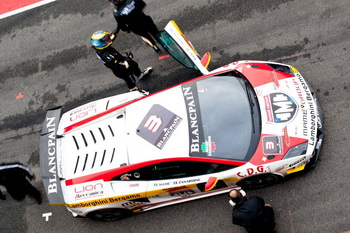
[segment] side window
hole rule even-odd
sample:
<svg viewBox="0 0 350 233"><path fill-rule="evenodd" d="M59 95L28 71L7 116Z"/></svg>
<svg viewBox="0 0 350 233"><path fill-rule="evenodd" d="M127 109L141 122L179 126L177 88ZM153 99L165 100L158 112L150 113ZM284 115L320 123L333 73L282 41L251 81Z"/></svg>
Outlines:
<svg viewBox="0 0 350 233"><path fill-rule="evenodd" d="M231 165L219 164L203 162L189 161L175 161L173 162L169 162L156 164L151 166L149 177L150 180L156 180L171 179L188 177L209 174L219 172L230 169L234 168L236 166Z"/></svg>
<svg viewBox="0 0 350 233"><path fill-rule="evenodd" d="M146 167L133 170L114 177L112 180L117 181L133 181L137 180L141 181L150 180L161 180L181 178L209 174L223 171L234 168L237 166L223 164L209 163L205 162L189 161L174 161L172 162L167 162L150 165Z"/></svg>
<svg viewBox="0 0 350 233"><path fill-rule="evenodd" d="M211 163L211 167L207 174L218 172L221 172L227 170L232 169L236 167L237 167L237 166L225 164L221 164Z"/></svg>
<svg viewBox="0 0 350 233"><path fill-rule="evenodd" d="M186 166L183 162L165 162L167 163L163 163L152 165L150 171L151 169L151 175L150 179L152 180L156 180L171 179L187 177L188 175L188 170Z"/></svg>

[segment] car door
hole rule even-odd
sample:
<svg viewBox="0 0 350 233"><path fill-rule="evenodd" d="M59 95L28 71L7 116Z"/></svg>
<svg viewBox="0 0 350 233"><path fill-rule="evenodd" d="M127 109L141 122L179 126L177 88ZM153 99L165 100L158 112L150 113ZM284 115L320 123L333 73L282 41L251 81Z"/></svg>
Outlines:
<svg viewBox="0 0 350 233"><path fill-rule="evenodd" d="M148 182L147 172L142 168L140 169L132 170L114 177L111 182L112 187L115 195L116 195L116 199L120 200L119 205L121 207L129 209L134 211L141 208L143 206L150 204L150 202L146 195L146 191L148 186Z"/></svg>
<svg viewBox="0 0 350 233"><path fill-rule="evenodd" d="M209 179L215 179L215 186L210 189L213 190L220 189L228 187L224 181L220 171L223 165L213 163L193 161L172 161L170 162L157 163L148 167L149 171L149 181L146 193L151 203L162 203L166 202L179 201L179 199L187 199L196 198L197 196L204 195L208 192L205 187ZM233 167L229 165L225 165L227 170Z"/></svg>

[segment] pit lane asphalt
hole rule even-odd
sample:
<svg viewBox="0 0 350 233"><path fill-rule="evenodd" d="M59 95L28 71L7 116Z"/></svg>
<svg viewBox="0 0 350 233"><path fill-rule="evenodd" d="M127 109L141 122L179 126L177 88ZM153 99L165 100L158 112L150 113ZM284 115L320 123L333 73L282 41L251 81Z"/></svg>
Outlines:
<svg viewBox="0 0 350 233"><path fill-rule="evenodd" d="M151 15L159 28L164 28L169 19L174 19L200 54L210 51L213 58L209 68L213 69L233 61L246 59L278 61L295 66L314 88L323 109L326 134L321 153L321 160L315 169L277 185L260 190L248 191L248 195L259 195L274 206L278 232L345 232L350 231L349 135L350 97L350 54L350 2L346 0L317 0L310 2L299 0L248 0L244 1L230 0L148 0L145 12ZM116 26L109 4L102 0L76 1L61 0L23 13L0 20L0 98L0 162L19 161L30 166L38 176L34 184L44 193L39 174L39 136L46 109L63 105L67 110L93 100L127 91L124 83L116 78L98 61L90 47L90 35L97 30L112 30ZM163 232L245 232L240 228L231 224L230 218L231 208L228 204L226 194L150 211L119 222L102 223L84 219L74 219L63 206L48 206L46 196L43 204L39 206L30 198L18 203L7 195L7 201L0 201L0 232ZM163 54L157 54L149 48L134 34L120 34L114 46L122 52L132 51L136 60L142 68L153 66L155 70L150 77L140 82L140 87L154 92L197 76L197 72L184 68L171 58L157 59ZM53 213L47 222L41 215L45 213Z"/></svg>

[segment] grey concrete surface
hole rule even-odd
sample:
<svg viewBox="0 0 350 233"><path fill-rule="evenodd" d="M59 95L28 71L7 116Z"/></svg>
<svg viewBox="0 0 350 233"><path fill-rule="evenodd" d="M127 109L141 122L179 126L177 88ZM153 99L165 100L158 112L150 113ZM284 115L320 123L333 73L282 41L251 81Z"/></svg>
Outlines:
<svg viewBox="0 0 350 233"><path fill-rule="evenodd" d="M152 16L160 29L171 19L175 20L200 54L211 51L212 61L209 68L213 69L236 60L246 59L278 61L295 66L315 89L323 109L326 134L319 163L315 169L274 186L259 190L250 191L247 195L259 195L274 206L278 233L330 232L342 233L350 231L350 184L349 177L350 125L348 121L350 114L350 2L346 0L316 0L312 1L288 0L146 0L147 5L145 12ZM39 173L39 136L46 109L63 105L66 110L96 99L128 91L126 86L98 61L90 45L90 36L96 30L113 30L116 26L110 5L104 0L60 0L44 6L0 20L0 162L19 161L30 166L37 175L34 185L44 192ZM30 197L19 203L7 195L7 201L0 201L0 232L125 232L132 233L165 232L245 232L242 228L232 225L230 220L231 208L228 204L226 194L151 211L118 222L102 223L84 219L74 219L63 206L48 206L46 196L42 205L37 205ZM157 59L163 54L157 54L143 43L137 35L122 33L113 45L122 52L132 51L141 67L154 66L154 71L150 77L140 82L142 88L154 92L198 76L197 72L184 68L171 58ZM48 222L41 216L45 213L53 213Z"/></svg>

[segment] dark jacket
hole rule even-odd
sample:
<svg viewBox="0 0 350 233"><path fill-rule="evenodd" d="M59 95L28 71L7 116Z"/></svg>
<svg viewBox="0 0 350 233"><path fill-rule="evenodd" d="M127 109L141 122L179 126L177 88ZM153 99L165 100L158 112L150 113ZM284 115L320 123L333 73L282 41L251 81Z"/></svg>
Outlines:
<svg viewBox="0 0 350 233"><path fill-rule="evenodd" d="M122 4L118 5L115 5L114 16L118 24L118 26L121 30L126 31L130 30L132 31L140 27L144 24L144 19L148 17L144 14L143 9L146 5L144 1L142 0L125 0Z"/></svg>
<svg viewBox="0 0 350 233"><path fill-rule="evenodd" d="M11 180L15 177L19 177L23 178L28 177L31 181L34 177L34 174L31 172L29 168L20 163L9 163L7 164L0 164L0 184L5 184L9 181L7 180Z"/></svg>
<svg viewBox="0 0 350 233"><path fill-rule="evenodd" d="M100 59L105 66L113 70L114 69L120 69L125 67L125 63L126 57L125 57L118 52L117 50L110 46L105 49L101 50L96 50L96 54L99 59Z"/></svg>
<svg viewBox="0 0 350 233"><path fill-rule="evenodd" d="M33 197L37 201L39 205L42 201L40 192L30 184L27 178L31 180L34 179L34 175L29 168L24 165L20 163L9 163L5 164L0 164L0 185L5 186L8 193L16 200L21 200L28 194ZM5 196L0 192L0 198L5 200Z"/></svg>
<svg viewBox="0 0 350 233"><path fill-rule="evenodd" d="M233 224L239 225L244 227L249 233L253 233L257 232L262 233L273 232L274 227L275 225L274 220L273 211L271 207L265 206L265 203L263 199L257 196L248 197L243 199L238 203L236 205L233 210L232 215L232 220Z"/></svg>

